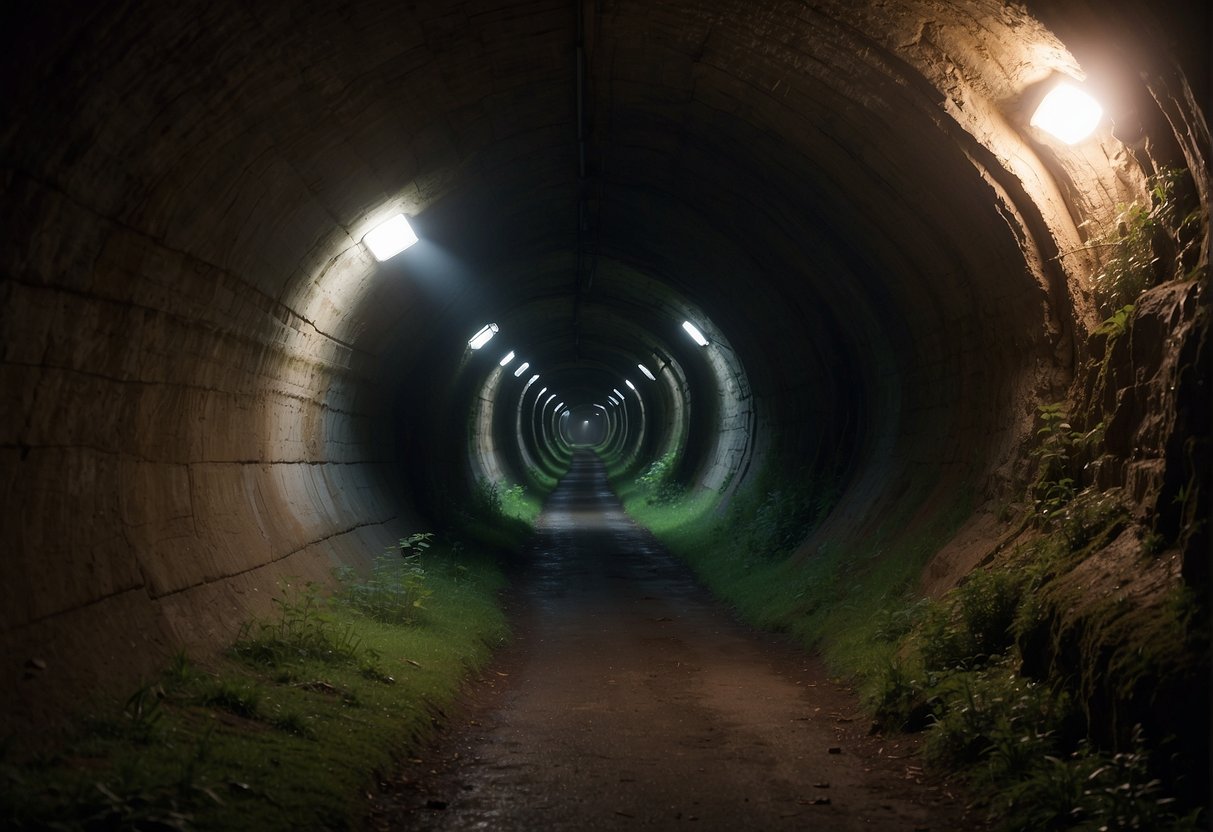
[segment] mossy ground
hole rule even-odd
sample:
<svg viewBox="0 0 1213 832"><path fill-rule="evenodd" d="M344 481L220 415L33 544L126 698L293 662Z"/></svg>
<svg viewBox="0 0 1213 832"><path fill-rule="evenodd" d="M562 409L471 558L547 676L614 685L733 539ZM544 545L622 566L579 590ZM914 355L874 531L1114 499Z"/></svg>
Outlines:
<svg viewBox="0 0 1213 832"><path fill-rule="evenodd" d="M0 803L5 829L348 829L360 827L366 792L385 769L428 734L435 719L454 698L463 679L487 661L493 648L509 636L496 595L505 582L494 559L464 551L457 562L437 550L426 558L425 581L430 594L410 625L380 623L347 605L323 603L302 614L301 587L284 590L283 617L296 616L284 631L276 619L248 629L244 639L271 638L267 651L236 650L198 666L178 657L160 678L150 680L125 701L96 703L58 750L19 760L8 750L0 770Z"/></svg>
<svg viewBox="0 0 1213 832"><path fill-rule="evenodd" d="M1173 800L1186 786L1168 774L1159 741L1128 720L1115 737L1102 730L1108 716L1091 710L1135 697L1174 668L1200 667L1199 621L1192 603L1171 592L1143 601L1089 599L1090 579L1077 570L1126 531L1126 516L1112 494L1085 494L992 569L978 570L944 598L932 602L913 593L926 561L943 545L972 509L963 499L925 525L894 517L860 545L819 546L815 552L796 551L786 545L787 529L803 532L815 523L811 486L800 495L801 521L781 508L785 494L797 490L768 481L721 513L716 494L702 492L671 503L649 501L649 491L632 483L621 488L628 512L691 566L703 583L757 627L783 632L824 656L833 671L854 679L875 721L885 730L927 730L927 759L966 780L998 826L1007 829L1199 829L1200 810L1189 800ZM1023 670L1044 655L1054 657L1032 674ZM1046 650L1032 640L1043 637L1052 643Z"/></svg>

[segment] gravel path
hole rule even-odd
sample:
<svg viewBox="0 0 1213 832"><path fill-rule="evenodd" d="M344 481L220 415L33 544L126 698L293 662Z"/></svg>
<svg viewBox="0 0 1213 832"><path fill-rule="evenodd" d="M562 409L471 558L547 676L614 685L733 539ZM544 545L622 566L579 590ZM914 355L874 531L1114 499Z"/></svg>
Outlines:
<svg viewBox="0 0 1213 832"><path fill-rule="evenodd" d="M924 777L907 738L871 736L853 692L829 678L818 661L777 638L744 627L694 581L687 569L625 515L596 457L582 452L544 510L512 605L518 638L469 690L466 702L432 748L384 781L367 822L371 829L504 830L696 829L701 830L935 830L975 828L945 786Z"/></svg>

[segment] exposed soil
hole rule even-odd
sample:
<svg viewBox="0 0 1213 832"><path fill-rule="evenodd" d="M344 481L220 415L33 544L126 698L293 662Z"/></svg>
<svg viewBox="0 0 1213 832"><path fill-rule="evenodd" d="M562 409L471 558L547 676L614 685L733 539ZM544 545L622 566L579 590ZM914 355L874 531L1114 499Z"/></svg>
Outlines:
<svg viewBox="0 0 1213 832"><path fill-rule="evenodd" d="M543 512L515 600L516 640L469 690L465 706L423 758L411 760L381 785L368 822L371 829L464 830L581 830L682 827L705 830L953 830L978 826L946 784L924 776L911 738L871 736L853 691L828 677L820 661L776 637L749 630L695 582L689 571L625 515L596 457L582 452Z"/></svg>

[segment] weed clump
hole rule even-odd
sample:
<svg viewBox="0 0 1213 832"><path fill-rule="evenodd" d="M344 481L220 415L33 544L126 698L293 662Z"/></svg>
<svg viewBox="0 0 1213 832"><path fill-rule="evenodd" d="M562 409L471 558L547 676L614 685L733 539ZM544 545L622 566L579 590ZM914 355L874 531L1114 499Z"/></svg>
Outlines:
<svg viewBox="0 0 1213 832"><path fill-rule="evenodd" d="M357 661L361 641L349 622L339 622L326 612L327 605L320 596L320 587L314 582L307 582L300 588L287 583L282 584L280 596L272 600L279 612L276 620L251 620L242 625L231 652L250 663L274 667L299 660L316 660L333 664L348 664Z"/></svg>

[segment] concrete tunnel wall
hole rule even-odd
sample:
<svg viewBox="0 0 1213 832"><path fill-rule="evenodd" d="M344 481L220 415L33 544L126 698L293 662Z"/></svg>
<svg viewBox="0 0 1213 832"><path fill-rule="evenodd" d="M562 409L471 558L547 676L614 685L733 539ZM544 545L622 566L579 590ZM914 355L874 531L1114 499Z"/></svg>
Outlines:
<svg viewBox="0 0 1213 832"><path fill-rule="evenodd" d="M1024 8L991 1L585 3L585 88L576 95L576 6L565 2L384 4L187 2L173 6L135 1L81 9L53 2L7 13L1 71L9 83L0 130L0 315L4 492L0 639L7 719L53 714L85 690L150 674L173 650L221 647L245 618L265 612L280 579L324 579L336 563L362 564L397 536L425 526L423 488L467 464L466 421L481 378L461 371L466 339L489 319L525 337L533 366L582 394L639 359L636 338L679 359L691 398L716 395L669 311L693 304L729 339L752 395L754 443L734 468L751 476L771 457L846 476L838 533L854 533L891 506L926 506L952 488L994 490L1009 477L1039 401L1061 396L1092 316L1086 255L1058 259L1142 190L1143 170L1107 127L1085 149L1059 149L1027 129L1025 107L1047 78L1109 63L1086 38L1098 5L1098 27L1147 78L1117 72L1152 158L1191 166L1207 207L1208 130L1197 104L1209 90L1182 38L1188 5L1157 23L1135 4L1042 3L1049 29ZM423 240L398 260L377 265L359 242L367 229L403 209ZM691 459L701 482L723 482L718 459ZM711 425L690 422L692 451L709 451ZM585 177L579 174L578 120L587 137ZM639 446L651 454L664 434L650 429ZM659 426L672 410L668 402L648 415Z"/></svg>

